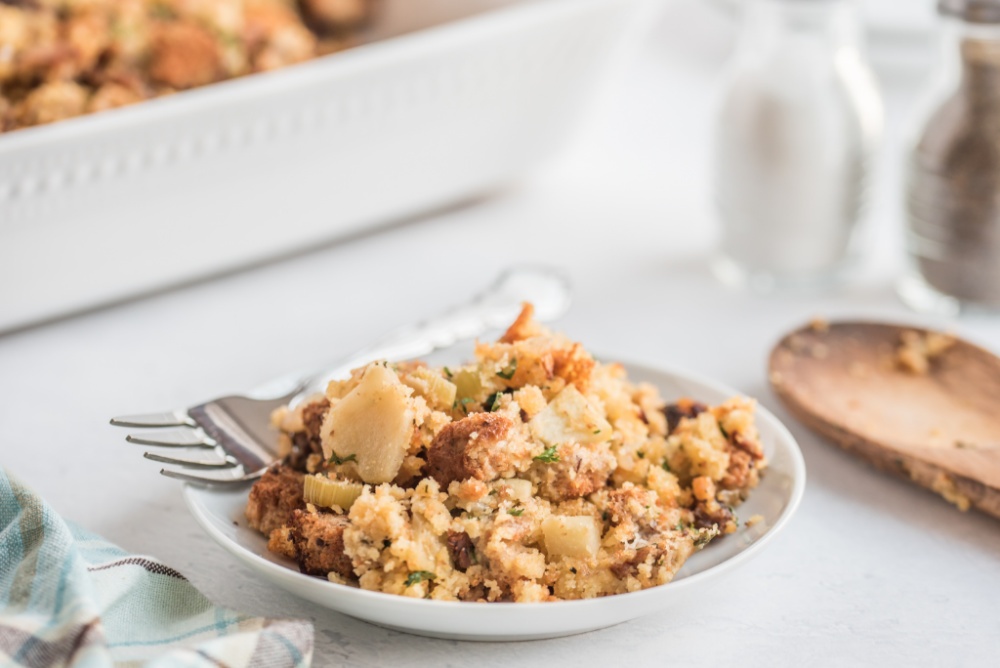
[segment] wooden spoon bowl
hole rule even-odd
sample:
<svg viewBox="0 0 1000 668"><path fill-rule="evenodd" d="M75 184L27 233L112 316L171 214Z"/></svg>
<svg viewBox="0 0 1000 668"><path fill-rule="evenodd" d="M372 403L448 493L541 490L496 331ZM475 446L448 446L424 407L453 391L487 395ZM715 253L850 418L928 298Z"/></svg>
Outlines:
<svg viewBox="0 0 1000 668"><path fill-rule="evenodd" d="M804 327L785 336L774 348L769 359L769 379L774 390L791 412L810 428L873 464L877 469L906 479L934 491L963 510L973 507L1000 519L1000 358L986 350L956 338L949 348L930 358L926 372L919 373L902 366L898 355L904 336L923 337L933 333L919 328L862 322L841 322Z"/></svg>

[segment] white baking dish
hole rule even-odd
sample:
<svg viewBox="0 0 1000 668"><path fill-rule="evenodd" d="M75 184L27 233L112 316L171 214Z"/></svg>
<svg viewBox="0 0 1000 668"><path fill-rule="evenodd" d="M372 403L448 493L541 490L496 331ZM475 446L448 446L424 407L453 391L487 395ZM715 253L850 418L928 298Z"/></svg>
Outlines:
<svg viewBox="0 0 1000 668"><path fill-rule="evenodd" d="M280 71L222 83L114 111L0 135L0 331L10 329L282 254L484 193L547 155L564 139L641 0L387 0L379 32L390 37Z"/></svg>

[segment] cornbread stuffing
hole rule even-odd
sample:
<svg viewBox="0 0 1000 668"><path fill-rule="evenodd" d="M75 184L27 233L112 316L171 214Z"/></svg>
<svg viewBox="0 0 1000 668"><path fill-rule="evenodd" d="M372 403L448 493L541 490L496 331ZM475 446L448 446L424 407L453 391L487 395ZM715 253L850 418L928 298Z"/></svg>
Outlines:
<svg viewBox="0 0 1000 668"><path fill-rule="evenodd" d="M303 572L365 589L419 598L468 601L542 601L589 598L628 592L668 583L692 553L739 526L733 510L757 484L767 465L754 422L754 401L738 396L712 408L685 397L667 405L651 385L629 383L622 365L596 362L582 346L537 324L530 304L498 342L476 344L474 362L460 367L431 368L420 362L374 362L329 385L325 394L293 408L281 408L272 416L287 455L252 487L246 512L250 525L267 536L269 549L296 561Z"/></svg>
<svg viewBox="0 0 1000 668"><path fill-rule="evenodd" d="M247 74L275 69L346 48L368 19L375 0L0 0L0 133L118 107Z"/></svg>

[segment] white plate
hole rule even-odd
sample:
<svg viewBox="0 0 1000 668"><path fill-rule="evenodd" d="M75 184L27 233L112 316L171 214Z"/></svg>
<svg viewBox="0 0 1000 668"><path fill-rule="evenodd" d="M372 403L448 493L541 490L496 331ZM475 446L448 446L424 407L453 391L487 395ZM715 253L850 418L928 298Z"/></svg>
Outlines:
<svg viewBox="0 0 1000 668"><path fill-rule="evenodd" d="M216 491L187 486L183 496L196 519L214 540L262 577L295 594L320 605L383 626L420 635L468 640L501 641L549 638L575 634L610 626L666 608L696 606L698 598L708 587L760 552L764 545L785 526L799 504L804 488L806 474L802 455L792 435L771 413L759 406L756 419L769 463L767 474L738 512L743 519L759 513L764 521L716 541L690 558L672 583L642 591L588 600L540 603L476 603L432 601L361 590L301 574L294 563L267 552L265 538L245 525L244 511L248 490ZM667 401L686 395L714 405L739 392L691 375L626 364L630 380L653 382Z"/></svg>

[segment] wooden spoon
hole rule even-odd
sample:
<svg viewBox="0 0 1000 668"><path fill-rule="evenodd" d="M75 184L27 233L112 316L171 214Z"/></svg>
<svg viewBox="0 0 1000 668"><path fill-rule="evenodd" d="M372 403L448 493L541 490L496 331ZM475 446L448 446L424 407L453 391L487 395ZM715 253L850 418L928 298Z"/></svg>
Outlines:
<svg viewBox="0 0 1000 668"><path fill-rule="evenodd" d="M771 386L793 414L812 429L873 464L878 469L931 489L964 511L971 506L1000 519L1000 359L988 351L958 339L937 355L931 357L925 374L905 369L899 356L904 336L924 343L929 332L918 328L861 322L810 325L785 336L772 351L769 364Z"/></svg>

